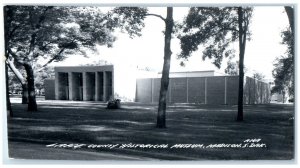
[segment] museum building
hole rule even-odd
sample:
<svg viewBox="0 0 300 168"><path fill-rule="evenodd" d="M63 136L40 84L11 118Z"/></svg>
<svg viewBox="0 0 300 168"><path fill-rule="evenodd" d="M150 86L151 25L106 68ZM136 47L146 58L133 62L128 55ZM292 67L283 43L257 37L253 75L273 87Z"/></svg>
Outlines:
<svg viewBox="0 0 300 168"><path fill-rule="evenodd" d="M113 98L120 98L122 101L127 100L146 103L158 103L161 75L158 73L150 75L135 76L135 72L126 72L121 70L115 71L113 65L106 65L104 66L75 66L55 67L55 79L49 79L45 80L45 100L62 100L85 101L101 101L105 102ZM238 100L238 76L230 76L218 73L213 71L170 72L169 89L168 88L167 103L186 103L209 104L237 104ZM249 77L245 77L244 82L244 104L263 104L270 103L270 88L269 84Z"/></svg>

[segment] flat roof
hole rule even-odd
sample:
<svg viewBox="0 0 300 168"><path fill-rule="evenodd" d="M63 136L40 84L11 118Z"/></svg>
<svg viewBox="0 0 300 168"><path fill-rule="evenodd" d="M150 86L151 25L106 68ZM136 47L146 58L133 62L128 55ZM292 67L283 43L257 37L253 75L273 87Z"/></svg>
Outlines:
<svg viewBox="0 0 300 168"><path fill-rule="evenodd" d="M113 67L115 66L111 65L104 65L102 66L60 66L54 67L56 73L57 72L88 72L105 71L113 71Z"/></svg>
<svg viewBox="0 0 300 168"><path fill-rule="evenodd" d="M217 72L214 70L207 70L203 71L185 71L173 72L169 72L170 74L173 73L196 73L209 72ZM161 74L163 72L158 72L158 74Z"/></svg>

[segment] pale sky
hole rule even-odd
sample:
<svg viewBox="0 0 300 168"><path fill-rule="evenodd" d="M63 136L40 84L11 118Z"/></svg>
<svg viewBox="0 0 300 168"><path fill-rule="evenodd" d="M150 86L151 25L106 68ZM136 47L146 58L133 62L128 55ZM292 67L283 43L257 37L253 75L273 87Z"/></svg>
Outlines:
<svg viewBox="0 0 300 168"><path fill-rule="evenodd" d="M133 67L139 66L152 68L161 72L163 61L164 35L163 36L164 25L163 21L156 17L150 17L145 18L145 27L142 32L142 36L131 39L125 34L119 33L113 48L107 48L104 46L99 47L98 54L93 55L91 54L89 58L84 58L80 56L72 57L60 63L54 65L75 65L92 62L93 61L103 59L111 62L116 65L125 67L129 65ZM251 41L248 41L246 46L245 61L245 65L248 70L247 75L251 76L253 72L259 72L264 74L268 78L272 78L273 61L280 55L284 55L286 48L286 46L280 44L281 40L281 31L285 29L288 25L288 19L283 7L281 6L261 6L256 8L255 6L250 29L252 33ZM202 59L202 51L200 50L194 53L193 54L186 63L185 67L179 66L180 61L175 58L180 51L179 40L172 38L171 47L173 54L171 64L171 71L189 71L212 70L216 70L223 73L226 66L226 60L223 61L221 69L217 69L211 62L213 61L208 59L204 61ZM178 21L182 20L187 13L188 8L178 7L174 7L174 20ZM150 7L149 12L166 16L166 7ZM237 44L233 46L236 51L236 59L238 59L238 46Z"/></svg>

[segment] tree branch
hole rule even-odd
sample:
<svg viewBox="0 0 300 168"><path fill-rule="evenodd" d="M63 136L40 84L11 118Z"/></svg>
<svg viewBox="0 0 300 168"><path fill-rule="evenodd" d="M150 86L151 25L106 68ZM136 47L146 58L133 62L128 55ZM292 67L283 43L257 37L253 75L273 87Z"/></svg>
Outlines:
<svg viewBox="0 0 300 168"><path fill-rule="evenodd" d="M234 20L232 20L232 21L228 23L224 26L222 26L222 29L225 30L229 30L238 32L238 30L233 27L229 27L236 21Z"/></svg>
<svg viewBox="0 0 300 168"><path fill-rule="evenodd" d="M49 64L59 57L61 54L66 48L62 48L59 53L54 56L52 56L54 57L50 59L47 63L43 65L41 69L37 71L40 71Z"/></svg>
<svg viewBox="0 0 300 168"><path fill-rule="evenodd" d="M148 16L153 16L157 17L161 19L165 22L166 22L166 19L164 18L160 15L156 14L149 13L145 15Z"/></svg>
<svg viewBox="0 0 300 168"><path fill-rule="evenodd" d="M20 72L15 66L13 62L14 62L14 58L11 59L13 60L6 59L6 63L12 71L14 73L21 84L22 85L24 85L26 83L23 76Z"/></svg>
<svg viewBox="0 0 300 168"><path fill-rule="evenodd" d="M292 6L286 6L284 7L287 14L291 30L292 30L292 34L294 35L294 8L293 10Z"/></svg>
<svg viewBox="0 0 300 168"><path fill-rule="evenodd" d="M20 26L15 26L10 33L9 32L8 38L11 38L13 34ZM8 24L8 23L7 22L7 24Z"/></svg>
<svg viewBox="0 0 300 168"><path fill-rule="evenodd" d="M219 30L221 31L224 30L222 31L229 30L234 31L238 33L238 30L234 28L223 28Z"/></svg>
<svg viewBox="0 0 300 168"><path fill-rule="evenodd" d="M34 26L33 24L32 27L34 30L33 35L32 33L29 47L29 50L27 54L29 56L31 52L33 52L36 41L37 35L37 33L41 27L42 22L44 21L46 16L46 12L49 11L47 10L53 8L51 7L47 7L43 12L43 13L39 18L38 23Z"/></svg>
<svg viewBox="0 0 300 168"><path fill-rule="evenodd" d="M16 60L13 60L21 64L24 64L24 61L19 60L17 55L11 50L12 49L8 47L7 50L10 55Z"/></svg>

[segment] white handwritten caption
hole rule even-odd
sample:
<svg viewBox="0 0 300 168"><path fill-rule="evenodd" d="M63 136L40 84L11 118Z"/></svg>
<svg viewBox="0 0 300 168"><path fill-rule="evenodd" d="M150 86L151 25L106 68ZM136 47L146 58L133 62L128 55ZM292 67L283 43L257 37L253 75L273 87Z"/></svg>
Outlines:
<svg viewBox="0 0 300 168"><path fill-rule="evenodd" d="M213 144L176 144L172 145L168 144L135 144L131 143L125 144L61 144L57 143L46 145L46 147L51 148L58 148L77 149L83 148L92 149L113 149L117 148L122 149L138 149L136 148L145 149L193 149L200 148L198 149L213 148L266 148L267 146L266 144L261 142L261 139L255 139L247 139L242 142L243 143L229 144L225 143Z"/></svg>

